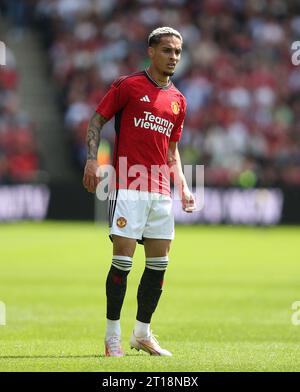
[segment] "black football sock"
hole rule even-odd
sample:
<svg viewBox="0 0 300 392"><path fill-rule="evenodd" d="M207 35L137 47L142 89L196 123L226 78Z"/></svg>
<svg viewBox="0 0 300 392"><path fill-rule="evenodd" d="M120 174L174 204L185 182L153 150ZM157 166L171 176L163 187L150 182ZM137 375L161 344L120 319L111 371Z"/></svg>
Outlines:
<svg viewBox="0 0 300 392"><path fill-rule="evenodd" d="M130 272L128 269L127 271L121 270L112 265L108 274L106 282L107 311L106 314L107 318L111 320L119 320L122 307L126 291L127 285L127 276Z"/></svg>
<svg viewBox="0 0 300 392"><path fill-rule="evenodd" d="M154 270L146 267L142 276L138 290L137 298L138 304L137 316L136 319L141 322L150 324L151 318L156 308L162 293L163 280L165 272L165 270Z"/></svg>

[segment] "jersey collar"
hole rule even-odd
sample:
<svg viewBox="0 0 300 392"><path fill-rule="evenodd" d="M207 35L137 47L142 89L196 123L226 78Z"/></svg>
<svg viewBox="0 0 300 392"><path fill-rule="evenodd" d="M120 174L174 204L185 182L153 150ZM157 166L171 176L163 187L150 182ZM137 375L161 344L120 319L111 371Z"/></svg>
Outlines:
<svg viewBox="0 0 300 392"><path fill-rule="evenodd" d="M147 70L145 68L144 73L146 77L147 77L149 81L157 87L163 89L167 89L171 87L172 83L172 82L170 79L169 82L166 86L162 86L157 83L149 74Z"/></svg>

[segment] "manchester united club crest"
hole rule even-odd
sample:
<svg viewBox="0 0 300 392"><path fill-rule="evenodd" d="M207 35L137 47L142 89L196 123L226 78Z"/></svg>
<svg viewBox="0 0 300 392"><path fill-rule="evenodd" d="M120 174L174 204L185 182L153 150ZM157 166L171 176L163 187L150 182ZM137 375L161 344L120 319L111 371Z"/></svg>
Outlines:
<svg viewBox="0 0 300 392"><path fill-rule="evenodd" d="M178 102L177 101L173 101L171 104L171 106L173 113L177 115L180 111L180 107Z"/></svg>
<svg viewBox="0 0 300 392"><path fill-rule="evenodd" d="M121 217L117 219L117 226L120 228L124 228L126 226L127 222L127 220L123 217Z"/></svg>

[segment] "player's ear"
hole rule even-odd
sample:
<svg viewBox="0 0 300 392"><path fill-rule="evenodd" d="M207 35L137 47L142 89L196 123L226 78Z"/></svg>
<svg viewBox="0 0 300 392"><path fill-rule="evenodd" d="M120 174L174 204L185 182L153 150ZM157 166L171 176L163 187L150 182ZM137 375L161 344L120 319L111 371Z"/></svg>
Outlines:
<svg viewBox="0 0 300 392"><path fill-rule="evenodd" d="M148 55L150 58L151 59L154 57L155 49L152 47L148 47Z"/></svg>

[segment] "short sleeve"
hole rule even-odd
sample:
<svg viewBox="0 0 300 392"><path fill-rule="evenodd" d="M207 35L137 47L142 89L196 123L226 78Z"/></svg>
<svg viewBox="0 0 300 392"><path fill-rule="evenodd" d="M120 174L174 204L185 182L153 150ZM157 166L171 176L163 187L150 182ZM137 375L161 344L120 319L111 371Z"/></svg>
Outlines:
<svg viewBox="0 0 300 392"><path fill-rule="evenodd" d="M121 77L113 83L108 91L105 95L101 100L95 111L104 117L109 120L118 112L123 109L128 101L128 89L126 89L126 82L124 82L125 77Z"/></svg>
<svg viewBox="0 0 300 392"><path fill-rule="evenodd" d="M185 99L182 99L182 107L179 114L178 119L173 129L170 137L170 141L177 142L180 140L183 128L184 121L186 113L186 103Z"/></svg>

